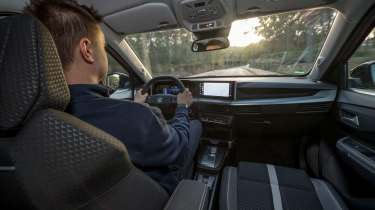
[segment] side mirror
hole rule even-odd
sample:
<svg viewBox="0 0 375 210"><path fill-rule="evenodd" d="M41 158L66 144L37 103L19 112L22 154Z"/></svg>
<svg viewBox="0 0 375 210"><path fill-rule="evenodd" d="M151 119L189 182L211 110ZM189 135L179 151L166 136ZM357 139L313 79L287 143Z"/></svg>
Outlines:
<svg viewBox="0 0 375 210"><path fill-rule="evenodd" d="M362 64L354 68L350 73L351 78L353 78L358 80L361 82L361 86L364 88L375 89L375 61L371 61Z"/></svg>
<svg viewBox="0 0 375 210"><path fill-rule="evenodd" d="M193 52L199 52L210 51L228 48L230 45L230 43L227 37L217 37L215 38L203 39L194 41L191 48Z"/></svg>
<svg viewBox="0 0 375 210"><path fill-rule="evenodd" d="M122 73L112 73L114 74L107 75L106 81L106 85L114 90L125 89L130 87L130 80L129 75Z"/></svg>

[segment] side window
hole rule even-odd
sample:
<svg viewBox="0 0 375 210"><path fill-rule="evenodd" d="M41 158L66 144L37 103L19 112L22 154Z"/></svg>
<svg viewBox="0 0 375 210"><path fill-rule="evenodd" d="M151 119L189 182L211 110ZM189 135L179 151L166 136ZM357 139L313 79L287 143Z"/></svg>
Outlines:
<svg viewBox="0 0 375 210"><path fill-rule="evenodd" d="M372 95L375 94L375 29L373 29L361 45L355 52L348 61L348 87L352 89L356 89Z"/></svg>
<svg viewBox="0 0 375 210"><path fill-rule="evenodd" d="M129 72L116 60L108 53L107 52L108 62L108 74L106 84L111 87L116 91L109 97L113 98L118 99L132 99L133 97L133 86L132 86Z"/></svg>
<svg viewBox="0 0 375 210"><path fill-rule="evenodd" d="M108 61L108 68L109 66L108 73L109 75L115 73L123 73L128 74L128 71L116 60L115 60L111 54L107 53Z"/></svg>

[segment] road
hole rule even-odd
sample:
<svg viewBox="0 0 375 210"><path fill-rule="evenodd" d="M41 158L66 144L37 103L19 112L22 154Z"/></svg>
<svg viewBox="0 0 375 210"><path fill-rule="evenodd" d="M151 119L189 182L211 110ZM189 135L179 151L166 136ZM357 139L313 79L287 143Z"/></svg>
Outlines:
<svg viewBox="0 0 375 210"><path fill-rule="evenodd" d="M220 70L215 70L199 74L194 75L191 77L215 76L255 76L274 75L280 75L279 73L268 71L254 68L250 68L247 64L246 66L243 66L226 69Z"/></svg>

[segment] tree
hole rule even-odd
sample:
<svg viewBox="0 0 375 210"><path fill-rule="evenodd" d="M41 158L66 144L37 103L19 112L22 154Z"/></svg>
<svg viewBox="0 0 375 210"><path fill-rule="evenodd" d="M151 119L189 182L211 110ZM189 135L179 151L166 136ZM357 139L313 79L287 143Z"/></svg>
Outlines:
<svg viewBox="0 0 375 210"><path fill-rule="evenodd" d="M283 73L289 73L294 71L298 64L303 62L312 63L316 56L321 45L329 31L333 19L332 10L325 9L321 10L312 10L292 12L272 15L259 18L260 26L256 28L256 32L265 39L257 43L253 43L246 47L231 47L227 49L209 52L192 53L190 48L194 38L192 33L184 29L178 29L137 34L127 36L126 38L132 47L146 67L151 70L154 75L164 75L187 76L214 70L224 69L249 64L251 67ZM288 66L295 64L292 68Z"/></svg>
<svg viewBox="0 0 375 210"><path fill-rule="evenodd" d="M318 10L311 10L292 12L284 13L262 17L259 18L260 25L256 29L258 34L264 37L267 42L272 43L272 51L277 50L298 49L302 49L306 46L310 46L312 40L308 39L314 38L314 44L326 38L334 19L335 13L330 9L320 9Z"/></svg>

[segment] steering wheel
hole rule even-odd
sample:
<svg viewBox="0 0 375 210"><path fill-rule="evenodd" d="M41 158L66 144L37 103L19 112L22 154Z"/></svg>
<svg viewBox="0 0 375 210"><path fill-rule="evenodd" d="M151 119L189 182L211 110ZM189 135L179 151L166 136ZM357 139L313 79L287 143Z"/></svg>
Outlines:
<svg viewBox="0 0 375 210"><path fill-rule="evenodd" d="M181 80L175 77L171 76L160 76L152 79L145 84L143 88L143 93L150 93L150 91L154 84L158 82L165 81L171 81L175 82L178 89L179 89L179 93L183 92L185 89L185 87ZM177 97L176 95L168 94L151 94L153 95L149 95L146 101L146 102L150 104L165 105L176 104L177 102Z"/></svg>

